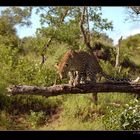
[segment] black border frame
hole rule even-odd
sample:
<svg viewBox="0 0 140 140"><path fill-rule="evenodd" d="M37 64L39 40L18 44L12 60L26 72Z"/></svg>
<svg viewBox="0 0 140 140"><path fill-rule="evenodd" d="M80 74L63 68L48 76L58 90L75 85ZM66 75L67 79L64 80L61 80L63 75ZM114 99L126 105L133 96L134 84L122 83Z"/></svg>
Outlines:
<svg viewBox="0 0 140 140"><path fill-rule="evenodd" d="M117 140L126 138L133 139L140 139L140 131L0 131L0 139L9 140L7 139L13 140L11 139L26 140L36 139L39 140L48 139L67 140L90 140L88 139L98 140L102 139L109 140L113 140L117 139ZM138 6L140 1L136 0L120 0L122 1L116 0L69 0L71 1L65 0L49 0L45 1L41 0L0 0L0 6L68 6L66 5L75 6L120 6Z"/></svg>
<svg viewBox="0 0 140 140"><path fill-rule="evenodd" d="M0 6L31 6L29 5L34 6L65 6L69 5L74 6L84 6L82 5L87 6L85 5L90 6L124 6L122 5L127 6L138 6L140 3L140 1L138 0L0 0Z"/></svg>
<svg viewBox="0 0 140 140"><path fill-rule="evenodd" d="M17 140L15 139L22 140L33 140L31 139L37 140L41 140L46 139L46 140L50 139L63 140L91 140L101 140L106 139L104 140L108 140L131 139L140 139L140 131L0 131L0 137L4 139L5 140Z"/></svg>

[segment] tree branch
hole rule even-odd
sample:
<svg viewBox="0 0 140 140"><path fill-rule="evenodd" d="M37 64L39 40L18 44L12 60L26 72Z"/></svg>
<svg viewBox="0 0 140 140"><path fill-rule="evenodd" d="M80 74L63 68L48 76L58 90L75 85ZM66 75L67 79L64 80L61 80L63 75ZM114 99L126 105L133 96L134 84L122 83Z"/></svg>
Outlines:
<svg viewBox="0 0 140 140"><path fill-rule="evenodd" d="M135 93L140 94L140 84L132 84L134 85L126 84L121 84L103 83L97 83L95 84L82 84L77 87L74 87L67 84L61 85L56 85L48 87L40 87L34 86L20 85L16 85L10 86L7 88L8 92L12 94L13 95L21 94L24 95L39 95L47 97L54 96L56 96L66 94L82 94L98 92L102 93L107 92L105 93L114 92L131 93Z"/></svg>
<svg viewBox="0 0 140 140"><path fill-rule="evenodd" d="M46 45L45 45L41 54L42 57L41 66L45 63L46 58L45 55L46 51L50 44L53 38L53 35L48 41Z"/></svg>
<svg viewBox="0 0 140 140"><path fill-rule="evenodd" d="M85 8L84 6L83 11L81 15L80 24L79 22L80 26L80 29L82 33L84 41L84 42L86 45L86 47L90 50L92 50L92 48L90 44L90 40L88 40L85 30L83 26L85 18L86 6ZM88 13L87 12L87 14L88 14Z"/></svg>
<svg viewBox="0 0 140 140"><path fill-rule="evenodd" d="M130 6L130 7L134 12L134 13L138 15L139 13L140 15L140 6Z"/></svg>
<svg viewBox="0 0 140 140"><path fill-rule="evenodd" d="M42 68L42 66L45 62L46 59L45 54L47 49L50 45L53 39L54 38L57 31L56 29L53 35L52 35L47 43L44 47L41 55L42 57L41 66ZM64 21L64 20L67 15L69 11L69 10L66 6L66 8L62 14L61 13L59 24L57 28L59 28Z"/></svg>
<svg viewBox="0 0 140 140"><path fill-rule="evenodd" d="M84 7L82 12L81 15L80 22L79 23L81 32L83 36L83 39L86 46L89 50L92 55L93 59L94 59L94 64L95 62L98 67L99 64L97 58L93 52L93 50L90 43L90 38L88 38L88 37L85 30L83 26L85 18L86 7ZM88 12L87 15L88 17ZM87 24L89 24L88 22Z"/></svg>
<svg viewBox="0 0 140 140"><path fill-rule="evenodd" d="M116 62L115 67L119 67L119 62L120 54L120 50L122 39L122 35L118 41L118 46L116 48Z"/></svg>

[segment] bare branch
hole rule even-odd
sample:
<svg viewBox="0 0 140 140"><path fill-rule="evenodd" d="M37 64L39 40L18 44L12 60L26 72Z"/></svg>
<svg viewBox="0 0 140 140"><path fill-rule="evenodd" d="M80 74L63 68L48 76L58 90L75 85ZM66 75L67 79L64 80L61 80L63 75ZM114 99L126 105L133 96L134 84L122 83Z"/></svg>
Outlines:
<svg viewBox="0 0 140 140"><path fill-rule="evenodd" d="M90 44L90 40L87 39L87 36L83 26L85 17L86 7L85 8L84 6L83 11L81 15L80 23L78 24L80 24L80 28L83 35L84 43L85 43L87 48L89 48L89 50L92 50L92 48Z"/></svg>
<svg viewBox="0 0 140 140"><path fill-rule="evenodd" d="M61 12L60 23L63 23L66 16L67 16L69 9L67 6L65 10L62 14Z"/></svg>
<svg viewBox="0 0 140 140"><path fill-rule="evenodd" d="M46 60L45 53L51 42L53 38L53 36L47 41L49 42L45 45L41 55L42 56L41 67L45 62Z"/></svg>
<svg viewBox="0 0 140 140"><path fill-rule="evenodd" d="M130 6L130 8L136 13L134 14L138 14L136 15L140 14L140 6Z"/></svg>
<svg viewBox="0 0 140 140"><path fill-rule="evenodd" d="M87 38L88 42L90 42L90 38L91 34L90 31L89 18L88 8L87 6L86 11L87 23Z"/></svg>
<svg viewBox="0 0 140 140"><path fill-rule="evenodd" d="M127 9L128 17L124 20L129 21L127 20L135 22L136 21L140 21L140 6L131 6L127 7Z"/></svg>
<svg viewBox="0 0 140 140"><path fill-rule="evenodd" d="M85 17L86 7L84 7L83 9L83 13L82 11L80 22L79 21L81 31L83 35L84 42L86 46L89 50L92 55L93 58L95 63L96 63L96 65L100 67L98 62L97 58L93 52L93 50L90 43L90 40L87 39L87 36L83 26ZM88 24L88 23L87 22L87 24Z"/></svg>
<svg viewBox="0 0 140 140"><path fill-rule="evenodd" d="M52 35L47 43L44 47L41 55L42 57L41 66L44 64L46 59L45 54L47 48L48 48L52 41L55 36L57 30L56 29L53 35ZM64 12L62 13L60 17L60 21L58 27L59 28L64 21L64 20L68 13L69 9L70 8L66 8Z"/></svg>
<svg viewBox="0 0 140 140"><path fill-rule="evenodd" d="M115 67L119 67L119 63L120 51L121 44L122 40L122 35L118 41L118 46L116 48L116 62Z"/></svg>
<svg viewBox="0 0 140 140"><path fill-rule="evenodd" d="M82 84L77 87L73 87L67 84L61 85L56 85L48 87L41 87L33 86L21 85L17 85L11 86L7 88L8 92L12 94L13 95L21 94L24 95L39 95L47 97L54 96L56 96L66 94L82 94L99 92L102 93L107 92L105 93L113 92L130 93L135 93L140 94L140 84L132 84L134 85L126 84L120 84L102 83L97 83L95 84Z"/></svg>

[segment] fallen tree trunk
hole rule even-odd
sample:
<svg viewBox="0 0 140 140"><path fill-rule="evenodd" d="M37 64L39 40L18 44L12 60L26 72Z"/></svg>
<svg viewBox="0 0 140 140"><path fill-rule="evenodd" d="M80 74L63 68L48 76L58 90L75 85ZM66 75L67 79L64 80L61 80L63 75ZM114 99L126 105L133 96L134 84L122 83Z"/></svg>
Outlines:
<svg viewBox="0 0 140 140"><path fill-rule="evenodd" d="M140 84L132 84L134 85L126 84L119 84L101 83L100 83L93 84L82 84L77 87L74 87L67 84L61 85L56 85L48 87L39 87L35 86L19 85L10 86L7 88L8 92L12 94L13 95L21 94L24 95L39 95L48 97L51 96L55 96L65 94L83 94L96 92L100 93L107 92L105 93L114 92L131 93L135 93L140 94Z"/></svg>

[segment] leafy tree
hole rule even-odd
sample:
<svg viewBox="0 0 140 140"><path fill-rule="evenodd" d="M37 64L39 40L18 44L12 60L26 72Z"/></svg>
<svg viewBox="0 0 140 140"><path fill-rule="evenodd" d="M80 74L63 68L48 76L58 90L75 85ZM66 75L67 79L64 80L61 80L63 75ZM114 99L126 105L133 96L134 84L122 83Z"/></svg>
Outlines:
<svg viewBox="0 0 140 140"><path fill-rule="evenodd" d="M30 17L32 12L32 7L19 7L13 6L15 7L11 7L5 8L5 9L1 11L0 20L0 42L5 45L7 46L11 46L12 48L17 47L21 50L21 41L17 35L16 34L16 27L19 25L23 26L24 25L28 26L31 25Z"/></svg>
<svg viewBox="0 0 140 140"><path fill-rule="evenodd" d="M3 17L4 18L9 21L10 24L14 26L19 25L24 26L22 25L27 25L27 26L31 25L30 16L31 18L32 11L32 7L22 7L12 6L14 7L9 7L3 10L2 11L1 13Z"/></svg>
<svg viewBox="0 0 140 140"><path fill-rule="evenodd" d="M27 25L27 26L31 25L30 17L31 17L33 9L35 9L37 14L39 14L40 18L41 25L44 26L45 24L45 27L40 27L42 28L37 30L37 36L41 36L49 39L48 42L44 43L43 47L46 48L46 46L48 47L52 40L53 39L59 42L67 43L69 45L73 48L78 49L80 46L80 48L84 46L85 45L81 43L82 39L81 32L79 26L80 19L82 12L82 8L84 7L63 6L55 7L56 6L50 7L36 7L38 8L30 7L18 7L14 6L16 7L11 7L7 8L4 10L2 12L3 17L6 18L13 27L14 27L18 25L24 26L22 25ZM87 13L85 17L84 26L86 30L86 32L91 32L95 34L100 32L105 29L105 30L113 28L112 27L112 22L108 22L108 20L103 18L102 17L101 7L86 7L86 9ZM45 52L42 52L42 56L43 56Z"/></svg>
<svg viewBox="0 0 140 140"><path fill-rule="evenodd" d="M126 54L130 56L137 55L139 54L140 46L139 48L140 44L140 34L135 34L137 35L130 36L127 38L122 40L122 48L121 46L122 52L121 50L122 54L126 55L124 54Z"/></svg>
<svg viewBox="0 0 140 140"><path fill-rule="evenodd" d="M44 63L45 59L45 52L53 39L59 42L67 43L70 46L74 49L84 48L84 44L80 42L82 42L82 40L81 31L79 25L81 18L80 18L82 14L82 7L75 7L69 6L65 7L61 6L62 7L39 7L37 10L37 12L40 16L40 20L43 27L44 24L48 26L49 27L38 29L37 35L44 37L50 38L46 44L42 52L42 63ZM88 33L93 32L97 33L105 29L106 30L112 28L112 24L110 21L109 23L107 19L102 19L101 7L86 7L87 13L88 13L85 19L85 21L84 25ZM91 26L92 25L93 26L89 27L89 22ZM86 21L87 19L87 23Z"/></svg>
<svg viewBox="0 0 140 140"><path fill-rule="evenodd" d="M0 43L5 45L8 46L15 47L16 46L17 48L18 44L18 38L16 34L16 30L11 24L8 20L8 19L3 17L2 15L0 18Z"/></svg>
<svg viewBox="0 0 140 140"><path fill-rule="evenodd" d="M73 46L73 47L77 45L78 47L81 43L81 32L79 27L80 17L82 13L82 7L73 7L71 6L65 7L61 6L63 7L42 7L37 9L37 13L40 14L41 21L42 25L48 25L48 27L46 28L41 29L40 32L42 32L42 34L48 36L48 35L53 36L55 35L55 39L68 43L68 44ZM86 7L88 12L88 23L87 24L85 20L85 24L84 26L87 28L89 28L90 32L99 32L105 29L106 30L112 28L112 24L110 21L109 23L107 19L102 19L102 15L101 8L99 7ZM91 27L88 26L89 22Z"/></svg>

